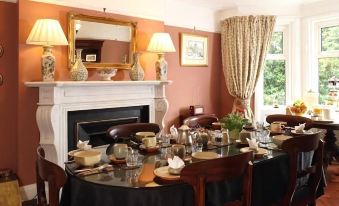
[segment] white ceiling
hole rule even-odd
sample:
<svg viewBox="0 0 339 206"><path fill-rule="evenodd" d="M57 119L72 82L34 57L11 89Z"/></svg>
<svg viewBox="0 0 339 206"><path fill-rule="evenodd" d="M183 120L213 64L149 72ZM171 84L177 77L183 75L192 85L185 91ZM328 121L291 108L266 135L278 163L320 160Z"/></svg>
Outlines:
<svg viewBox="0 0 339 206"><path fill-rule="evenodd" d="M182 0L180 1L185 2L196 5L196 6L200 6L214 10L221 10L228 9L241 6L258 6L265 5L269 7L272 6L297 6L305 4L314 3L314 2L323 1L325 2L327 0Z"/></svg>

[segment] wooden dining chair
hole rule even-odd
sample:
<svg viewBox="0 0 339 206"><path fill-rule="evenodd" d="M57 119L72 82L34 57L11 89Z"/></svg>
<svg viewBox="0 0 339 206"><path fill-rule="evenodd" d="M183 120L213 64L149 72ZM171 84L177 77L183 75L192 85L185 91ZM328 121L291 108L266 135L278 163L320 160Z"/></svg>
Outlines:
<svg viewBox="0 0 339 206"><path fill-rule="evenodd" d="M253 158L253 153L251 152L210 160L193 163L188 165L184 167L180 175L181 180L185 182L190 184L193 188L194 192L194 196L195 206L205 206L205 187L206 183L213 182L223 181L235 179L244 175L243 187L242 190L243 194L241 202L237 201L225 205L238 205L247 206L251 205L252 174L253 166L251 161Z"/></svg>
<svg viewBox="0 0 339 206"><path fill-rule="evenodd" d="M289 157L289 178L288 187L280 205L284 206L297 205L303 206L308 205L316 205L316 194L323 172L323 142L320 138L320 133L309 135L304 135L292 138L289 139L283 142L281 148L288 153ZM303 152L309 152L314 151L311 165L304 168L297 168L301 163L298 157ZM306 184L296 188L298 178L307 178Z"/></svg>
<svg viewBox="0 0 339 206"><path fill-rule="evenodd" d="M266 123L267 121L270 125L273 122L277 121L286 122L287 124L287 126L292 127L300 125L298 124L306 123L305 125L305 129L310 129L312 126L312 120L306 117L292 115L276 114L271 114L273 115L268 115L266 118Z"/></svg>
<svg viewBox="0 0 339 206"><path fill-rule="evenodd" d="M45 154L44 149L39 145L37 149L36 172L36 178L38 202L38 206L59 206L59 192L66 182L67 178L64 170L59 166L45 159ZM49 205L47 202L45 187L45 181L49 182L48 183Z"/></svg>
<svg viewBox="0 0 339 206"><path fill-rule="evenodd" d="M200 115L188 117L185 120L184 118L183 124L187 125L188 127L193 128L199 127L208 128L208 129L212 127L212 123L214 122L218 122L219 121L217 116L214 114L202 114L204 115Z"/></svg>
<svg viewBox="0 0 339 206"><path fill-rule="evenodd" d="M118 139L123 138L129 138L133 135L138 132L151 132L158 133L160 130L160 128L158 124L152 123L132 123L128 124L116 125L109 128L106 133L106 136L110 139L111 143L114 143L118 141Z"/></svg>

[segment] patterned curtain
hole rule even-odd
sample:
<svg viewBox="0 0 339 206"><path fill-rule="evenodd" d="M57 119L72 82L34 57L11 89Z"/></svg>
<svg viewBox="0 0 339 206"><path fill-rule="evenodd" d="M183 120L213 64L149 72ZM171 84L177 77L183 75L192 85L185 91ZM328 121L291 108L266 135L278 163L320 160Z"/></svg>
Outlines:
<svg viewBox="0 0 339 206"><path fill-rule="evenodd" d="M235 97L232 112L242 112L247 119L253 120L253 113L250 107L250 101L251 97L254 92L256 84L262 70L265 58L272 34L276 18L273 16L239 16L228 18L222 21L221 26L221 37L222 57L223 69L227 87L230 94Z"/></svg>

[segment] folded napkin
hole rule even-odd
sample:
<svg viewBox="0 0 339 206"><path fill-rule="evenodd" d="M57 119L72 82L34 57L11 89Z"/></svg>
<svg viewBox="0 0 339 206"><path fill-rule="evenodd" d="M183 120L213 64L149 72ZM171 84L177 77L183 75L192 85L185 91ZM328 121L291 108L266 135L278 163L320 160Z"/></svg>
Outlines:
<svg viewBox="0 0 339 206"><path fill-rule="evenodd" d="M257 152L259 147L258 146L258 142L254 139L250 139L246 138L249 145L250 150L252 150L256 152Z"/></svg>
<svg viewBox="0 0 339 206"><path fill-rule="evenodd" d="M177 139L178 137L178 132L177 128L173 125L170 127L170 131L172 138Z"/></svg>
<svg viewBox="0 0 339 206"><path fill-rule="evenodd" d="M170 168L177 169L182 168L184 165L184 161L180 158L178 156L174 156L173 159L169 158L168 159L168 163Z"/></svg>
<svg viewBox="0 0 339 206"><path fill-rule="evenodd" d="M295 131L298 133L303 133L304 132L305 124L304 122L303 124L299 124L299 126L295 126Z"/></svg>
<svg viewBox="0 0 339 206"><path fill-rule="evenodd" d="M77 148L81 150L87 150L91 149L92 146L87 144L90 142L88 141L83 141L79 140L77 144Z"/></svg>

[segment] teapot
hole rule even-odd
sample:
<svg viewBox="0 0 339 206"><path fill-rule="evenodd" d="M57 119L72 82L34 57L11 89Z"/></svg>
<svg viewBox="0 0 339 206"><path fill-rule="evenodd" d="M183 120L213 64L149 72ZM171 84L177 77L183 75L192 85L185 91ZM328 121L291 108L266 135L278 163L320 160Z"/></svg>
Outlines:
<svg viewBox="0 0 339 206"><path fill-rule="evenodd" d="M192 145L193 141L191 135L189 133L190 128L186 125L182 125L179 129L178 127L178 141L176 141L180 144L187 145Z"/></svg>

